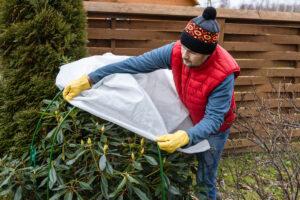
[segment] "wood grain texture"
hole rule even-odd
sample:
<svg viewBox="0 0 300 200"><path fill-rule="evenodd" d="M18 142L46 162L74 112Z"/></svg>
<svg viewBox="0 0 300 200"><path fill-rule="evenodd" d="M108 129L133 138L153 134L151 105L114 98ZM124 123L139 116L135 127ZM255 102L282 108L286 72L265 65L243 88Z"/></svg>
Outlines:
<svg viewBox="0 0 300 200"><path fill-rule="evenodd" d="M199 16L203 12L204 8L200 7L174 6L154 5L143 5L133 4L117 3L119 4L111 3L103 3L99 2L85 1L84 6L87 12L92 12L115 13L124 13L137 14L158 15L181 16L192 17ZM247 19L263 20L274 21L279 21L300 22L300 13L278 12L266 11L244 10L221 9L217 9L219 19L220 18Z"/></svg>

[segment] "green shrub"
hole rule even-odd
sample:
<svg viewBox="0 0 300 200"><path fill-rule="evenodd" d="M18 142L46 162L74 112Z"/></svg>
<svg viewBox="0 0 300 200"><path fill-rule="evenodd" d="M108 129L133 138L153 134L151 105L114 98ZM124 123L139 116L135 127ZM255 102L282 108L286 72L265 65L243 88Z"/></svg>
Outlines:
<svg viewBox="0 0 300 200"><path fill-rule="evenodd" d="M40 102L44 99L53 97L58 90L54 84L57 73L64 57L71 57L74 61L86 55L86 35L85 31L86 23L86 16L83 7L82 0L0 0L0 50L1 60L0 103L0 154L7 152L14 152L14 154L21 154L28 145L30 141L30 136L34 130L38 117L38 113L40 106Z"/></svg>
<svg viewBox="0 0 300 200"><path fill-rule="evenodd" d="M53 166L50 171L50 185L51 189L50 194L51 199L76 199L140 199L144 200L151 199L161 199L162 191L161 185L160 170L156 143L143 139L137 135L130 132L113 124L97 118L76 108L71 115L65 121L58 133L56 143L53 154ZM47 180L49 157L53 136L58 124L71 108L66 102L58 100L50 108L50 112L45 116L49 119L57 122L45 124L42 130L53 129L47 133L41 133L45 139L36 145L36 168L28 167L30 158L27 152L19 159L13 159L12 157L6 156L0 163L0 198L5 199L46 199ZM166 192L167 199L192 199L191 194L194 176L191 172L196 165L193 155L177 152L173 154L168 154L162 151ZM193 192L197 197L201 196ZM203 192L205 188L200 188ZM50 101L44 101L46 104Z"/></svg>

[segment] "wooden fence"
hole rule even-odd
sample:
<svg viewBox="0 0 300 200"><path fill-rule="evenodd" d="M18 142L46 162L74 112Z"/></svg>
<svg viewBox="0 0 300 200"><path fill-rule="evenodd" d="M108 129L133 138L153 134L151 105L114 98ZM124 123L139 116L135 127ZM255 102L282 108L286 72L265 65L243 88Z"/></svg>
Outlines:
<svg viewBox="0 0 300 200"><path fill-rule="evenodd" d="M269 83L270 79L276 88L279 84L288 83L289 85L285 92L293 95L295 101L299 106L300 87L300 13L285 13L281 12L232 10L230 9L217 9L218 15L217 20L221 28L220 35L219 44L229 51L231 55L235 58L241 68L241 74L235 83L236 99L239 109L253 104L254 96L251 89L255 86L257 93L262 97L268 98L271 107L275 108L280 100L275 97L270 98L268 94L272 93L272 88ZM204 8L173 6L142 5L115 3L103 3L88 1L83 3L87 12L88 22L87 33L88 31L88 51L90 55L102 54L106 52L110 52L120 55L138 55L171 42L178 40L181 32L191 18L202 14ZM227 151L229 151L237 148L241 151L249 150L249 147L257 148L254 144L249 141L242 138L236 129L232 128L229 141L226 147ZM300 131L294 130L294 137L300 138Z"/></svg>

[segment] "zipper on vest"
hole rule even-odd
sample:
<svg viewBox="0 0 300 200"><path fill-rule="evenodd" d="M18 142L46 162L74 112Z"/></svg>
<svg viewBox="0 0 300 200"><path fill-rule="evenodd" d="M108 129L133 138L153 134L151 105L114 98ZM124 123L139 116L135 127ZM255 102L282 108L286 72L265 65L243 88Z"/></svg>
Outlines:
<svg viewBox="0 0 300 200"><path fill-rule="evenodd" d="M186 98L187 94L186 95L187 89L187 87L189 83L190 77L191 72L189 71L191 71L189 68L188 72L188 76L185 87L184 91L184 95L185 93L183 100L184 98L184 102L186 102Z"/></svg>

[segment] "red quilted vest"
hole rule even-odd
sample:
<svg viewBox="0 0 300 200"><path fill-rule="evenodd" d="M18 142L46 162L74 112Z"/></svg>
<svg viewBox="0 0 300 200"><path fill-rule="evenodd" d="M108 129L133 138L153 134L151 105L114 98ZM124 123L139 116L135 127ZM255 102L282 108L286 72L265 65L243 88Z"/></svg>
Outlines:
<svg viewBox="0 0 300 200"><path fill-rule="evenodd" d="M194 125L204 118L207 102L208 104L208 98L212 91L225 80L226 77L234 72L235 74L235 78L237 78L240 72L240 69L238 65L229 53L224 49L218 45L212 55L208 59L208 60L199 67L190 69L184 66L183 62L182 62L181 45L180 41L177 41L174 46L172 52L171 60L171 64L175 86L181 100L185 106L188 110ZM235 113L231 111L236 109L234 94L233 92L231 104L230 108L224 119L224 122L218 132L224 131L230 127L235 117Z"/></svg>

